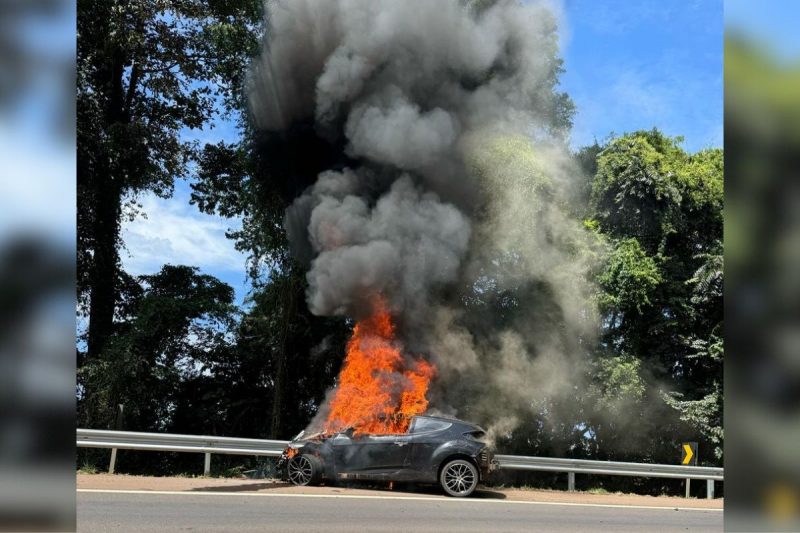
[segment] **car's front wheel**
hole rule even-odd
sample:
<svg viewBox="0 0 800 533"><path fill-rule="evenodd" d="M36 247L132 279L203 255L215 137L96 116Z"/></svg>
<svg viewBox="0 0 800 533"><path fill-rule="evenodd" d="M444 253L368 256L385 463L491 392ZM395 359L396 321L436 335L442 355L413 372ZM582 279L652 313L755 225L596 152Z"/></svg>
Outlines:
<svg viewBox="0 0 800 533"><path fill-rule="evenodd" d="M313 485L319 484L321 480L323 471L322 463L318 457L312 455L300 454L291 458L287 466L288 476L291 483L298 486Z"/></svg>
<svg viewBox="0 0 800 533"><path fill-rule="evenodd" d="M471 462L461 459L456 459L446 463L440 473L440 484L445 492L449 495L455 497L465 497L471 495L474 491L478 484L479 478L478 470Z"/></svg>

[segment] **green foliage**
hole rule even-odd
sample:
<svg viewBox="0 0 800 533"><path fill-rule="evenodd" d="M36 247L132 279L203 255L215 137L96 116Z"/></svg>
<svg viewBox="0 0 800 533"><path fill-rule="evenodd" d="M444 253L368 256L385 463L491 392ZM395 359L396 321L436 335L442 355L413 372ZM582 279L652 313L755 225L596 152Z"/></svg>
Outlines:
<svg viewBox="0 0 800 533"><path fill-rule="evenodd" d="M682 152L675 141L655 131L626 135L612 141L597 157L597 172L593 182L592 195L598 218L606 232L615 237L633 236L651 253L655 252L662 243L662 238L673 230L671 215L681 198L676 176L676 168Z"/></svg>
<svg viewBox="0 0 800 533"><path fill-rule="evenodd" d="M624 355L599 358L594 376L595 380L591 394L597 398L597 405L600 409L608 412L615 416L626 416L626 407L642 402L645 396L646 385L640 374L641 370L641 360L629 355Z"/></svg>
<svg viewBox="0 0 800 533"><path fill-rule="evenodd" d="M255 291L251 298L252 306L242 321L237 348L240 354L252 354L264 361L264 379L269 381L269 413L252 413L261 419L269 435L274 438L284 438L303 430L316 412L339 370L349 329L342 319L317 317L311 314L305 303L305 278L301 269L294 268L283 272L274 272L269 281Z"/></svg>
<svg viewBox="0 0 800 533"><path fill-rule="evenodd" d="M620 449L623 437L652 450L658 460L670 462L670 457L659 458L660 453L671 453L673 442L685 438L700 440L703 449L713 449L718 460L722 452L722 340L722 253L723 153L718 148L687 154L680 146L681 138L670 138L655 130L630 133L608 141L602 149L587 149L581 154L596 153L596 166L584 159L582 167L595 170L587 225L607 238L609 249L604 270L598 275L599 299L604 316L599 359L592 377L593 393L598 409L590 416L598 443ZM607 413L614 412L614 398L623 398L628 415L609 421ZM625 419L638 421L631 427Z"/></svg>
<svg viewBox="0 0 800 533"><path fill-rule="evenodd" d="M76 471L80 474L88 475L92 475L100 473L100 469L95 465L87 463L85 463Z"/></svg>
<svg viewBox="0 0 800 533"><path fill-rule="evenodd" d="M661 396L665 402L679 413L680 419L696 429L705 440L713 445L713 455L718 460L722 459L723 428L721 423L722 397L721 387L715 382L712 392L697 400L681 400L683 396L679 393L665 393Z"/></svg>
<svg viewBox="0 0 800 533"><path fill-rule="evenodd" d="M651 257L647 256L636 239L628 238L617 243L610 251L605 270L599 276L597 280L603 291L600 297L600 302L603 310L618 313L630 313L635 312L641 314L643 309L651 304L650 297L658 285L663 281L656 261Z"/></svg>
<svg viewBox="0 0 800 533"><path fill-rule="evenodd" d="M717 253L701 254L695 257L704 261L686 283L692 288L691 298L691 329L682 341L687 348L685 377L691 380L692 388L686 393L674 391L661 394L664 401L679 413L680 419L702 435L713 447L714 456L721 460L723 439L722 416L723 398L721 385L724 348L722 336L723 306L723 258L719 242Z"/></svg>
<svg viewBox="0 0 800 533"><path fill-rule="evenodd" d="M86 363L79 371L79 383L84 392L79 402L79 422L82 427L103 428L113 426L116 406L124 404L126 425L141 430L162 430L174 421L175 401L183 380L191 378L203 372L204 366L220 352L231 349L227 332L233 327L235 315L232 288L213 277L201 274L193 267L165 265L158 274L136 278L138 285L129 297L130 315L119 321L114 333L99 356Z"/></svg>

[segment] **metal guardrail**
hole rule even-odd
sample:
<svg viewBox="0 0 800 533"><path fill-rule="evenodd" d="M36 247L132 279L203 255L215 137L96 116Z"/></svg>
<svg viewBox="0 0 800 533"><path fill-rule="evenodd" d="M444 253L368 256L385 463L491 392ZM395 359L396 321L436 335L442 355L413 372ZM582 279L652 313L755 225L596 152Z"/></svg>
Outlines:
<svg viewBox="0 0 800 533"><path fill-rule="evenodd" d="M108 448L112 449L109 469L109 473L113 473L115 468L117 449L205 453L204 475L209 475L211 468L211 453L224 454L270 456L279 457L288 444L287 441L173 434L81 429L76 430L77 447Z"/></svg>
<svg viewBox="0 0 800 533"><path fill-rule="evenodd" d="M138 450L143 450L247 455L280 456L288 444L288 441L189 435L100 430L78 429L76 433L78 447L112 448Z"/></svg>
<svg viewBox="0 0 800 533"><path fill-rule="evenodd" d="M575 474L617 475L641 477L652 477L686 479L686 497L689 497L689 484L691 479L706 480L706 495L708 499L714 499L715 481L724 481L724 469L719 467L709 467L640 463L603 461L578 459L534 457L506 455L496 455L495 459L499 464L499 469L563 472L568 472L568 490L573 492L575 485Z"/></svg>
<svg viewBox="0 0 800 533"><path fill-rule="evenodd" d="M205 453L204 475L209 475L211 454L228 454L278 457L290 441L172 434L102 430L76 429L77 447L109 448L113 450L109 472L113 474L117 449ZM500 469L513 470L564 472L568 473L568 490L574 490L575 473L589 474L687 479L707 480L707 497L714 498L714 481L723 481L723 468L607 461L503 455L494 455Z"/></svg>
<svg viewBox="0 0 800 533"><path fill-rule="evenodd" d="M495 458L498 462L501 469L546 471L609 475L618 475L644 477L652 477L708 480L723 481L723 468L674 465L604 461L573 459L515 456L509 455L496 455Z"/></svg>

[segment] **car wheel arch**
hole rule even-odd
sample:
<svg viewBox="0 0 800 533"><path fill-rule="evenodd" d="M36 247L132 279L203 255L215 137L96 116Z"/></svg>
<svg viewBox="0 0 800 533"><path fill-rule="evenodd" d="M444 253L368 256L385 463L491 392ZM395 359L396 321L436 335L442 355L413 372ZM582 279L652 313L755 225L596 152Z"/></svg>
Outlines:
<svg viewBox="0 0 800 533"><path fill-rule="evenodd" d="M478 473L478 478L479 482L481 481L480 476L481 478L480 468L475 458L467 454L463 453L455 453L448 455L441 460L437 468L437 480L441 476L442 468L450 462L454 460L465 460L471 463L476 469Z"/></svg>

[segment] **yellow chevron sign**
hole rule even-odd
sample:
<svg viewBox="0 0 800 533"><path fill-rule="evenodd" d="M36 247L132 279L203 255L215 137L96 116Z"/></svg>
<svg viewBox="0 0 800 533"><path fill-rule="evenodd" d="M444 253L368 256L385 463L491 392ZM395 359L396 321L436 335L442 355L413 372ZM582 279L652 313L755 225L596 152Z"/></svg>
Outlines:
<svg viewBox="0 0 800 533"><path fill-rule="evenodd" d="M681 464L684 465L697 465L697 442L691 442L689 443L682 443L682 455Z"/></svg>

